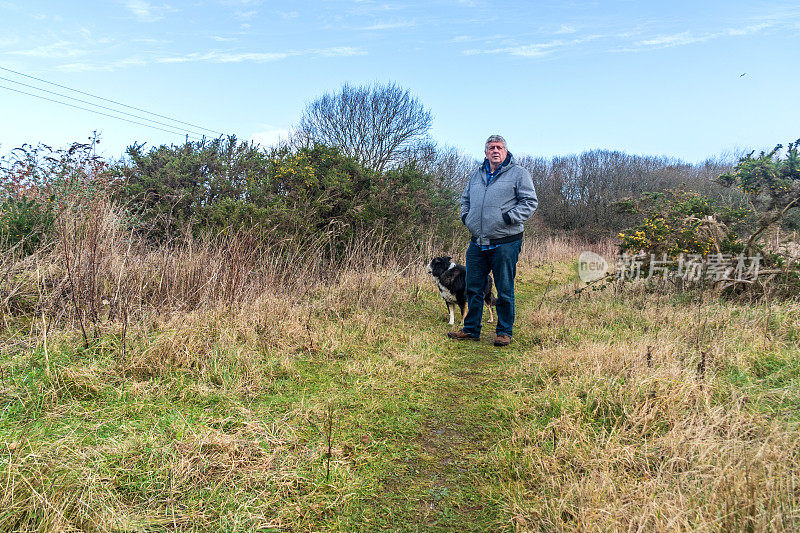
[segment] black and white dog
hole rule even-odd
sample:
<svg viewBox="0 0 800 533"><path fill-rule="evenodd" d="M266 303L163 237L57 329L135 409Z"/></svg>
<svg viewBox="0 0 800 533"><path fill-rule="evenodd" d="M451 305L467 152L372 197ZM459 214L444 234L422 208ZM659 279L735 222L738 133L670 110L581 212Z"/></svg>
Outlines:
<svg viewBox="0 0 800 533"><path fill-rule="evenodd" d="M440 293L446 304L449 314L449 324L454 325L454 310L456 305L460 307L462 324L466 315L467 308L466 303L466 267L453 262L451 256L436 257L427 265L427 270L436 280ZM488 275L484 288L484 301L489 310L489 322L493 322L493 307L497 300L493 293L493 281L491 275Z"/></svg>

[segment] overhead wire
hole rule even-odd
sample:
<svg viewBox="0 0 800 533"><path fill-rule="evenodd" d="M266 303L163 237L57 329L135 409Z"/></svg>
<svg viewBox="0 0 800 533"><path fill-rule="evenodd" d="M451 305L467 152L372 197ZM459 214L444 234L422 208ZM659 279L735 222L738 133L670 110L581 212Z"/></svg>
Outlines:
<svg viewBox="0 0 800 533"><path fill-rule="evenodd" d="M179 129L177 126L137 115L85 100L73 97L38 87L1 76L0 75L0 80L4 80L13 83L60 97L76 101L111 111L117 113L125 115L175 129ZM199 136L203 136L203 133L194 131L186 131Z"/></svg>
<svg viewBox="0 0 800 533"><path fill-rule="evenodd" d="M191 126L195 128L224 136L223 132L218 131L200 126L196 124L186 122L164 115L156 113L137 107L128 105L115 100L106 98L70 87L20 72L15 70L0 66L0 70L9 72L44 83L65 89L107 102L113 103L120 106L138 111L165 119L174 122L185 125Z"/></svg>
<svg viewBox="0 0 800 533"><path fill-rule="evenodd" d="M123 121L151 128L180 136L186 136L195 140L201 140L201 138L196 135L190 135L186 132L170 130L150 124L139 122L118 116L87 108L68 103L12 88L0 84L0 88L56 103L97 114Z"/></svg>

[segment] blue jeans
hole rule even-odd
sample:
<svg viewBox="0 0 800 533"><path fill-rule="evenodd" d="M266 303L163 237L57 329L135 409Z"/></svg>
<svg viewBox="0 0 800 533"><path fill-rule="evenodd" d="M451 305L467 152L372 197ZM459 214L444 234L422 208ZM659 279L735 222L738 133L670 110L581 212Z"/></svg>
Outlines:
<svg viewBox="0 0 800 533"><path fill-rule="evenodd" d="M502 244L493 249L484 251L476 244L471 242L466 255L466 293L468 308L468 312L464 321L463 332L473 336L480 336L482 316L484 305L484 290L486 278L490 271L493 273L495 287L497 291L497 301L496 305L497 317L496 334L512 336L515 313L514 282L518 257L521 249L521 240Z"/></svg>

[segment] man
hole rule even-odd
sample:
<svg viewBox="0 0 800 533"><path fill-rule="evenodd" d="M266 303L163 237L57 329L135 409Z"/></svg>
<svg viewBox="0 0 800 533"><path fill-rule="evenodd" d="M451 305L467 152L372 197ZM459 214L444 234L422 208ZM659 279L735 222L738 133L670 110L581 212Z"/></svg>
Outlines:
<svg viewBox="0 0 800 533"><path fill-rule="evenodd" d="M494 281L497 291L497 321L495 346L507 346L511 341L515 316L514 283L517 262L521 247L523 232L523 224L534 212L538 204L536 193L529 172L515 163L504 138L498 135L491 135L485 143L485 161L472 175L461 198L461 219L471 233L471 241L466 256L466 293L468 310L462 330L448 333L448 337L458 340L479 340L481 327L485 282L490 270L494 275Z"/></svg>

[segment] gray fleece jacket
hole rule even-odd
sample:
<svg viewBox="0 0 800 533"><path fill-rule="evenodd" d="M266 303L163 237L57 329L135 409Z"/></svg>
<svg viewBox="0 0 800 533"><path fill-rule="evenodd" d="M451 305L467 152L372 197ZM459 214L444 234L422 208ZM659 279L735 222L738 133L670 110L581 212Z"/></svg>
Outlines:
<svg viewBox="0 0 800 533"><path fill-rule="evenodd" d="M538 200L532 180L528 171L515 163L510 153L499 172L490 184L486 185L487 177L484 164L474 171L461 198L461 219L470 231L473 241L480 245L487 245L513 241L521 237L524 222L533 214L538 204Z"/></svg>

